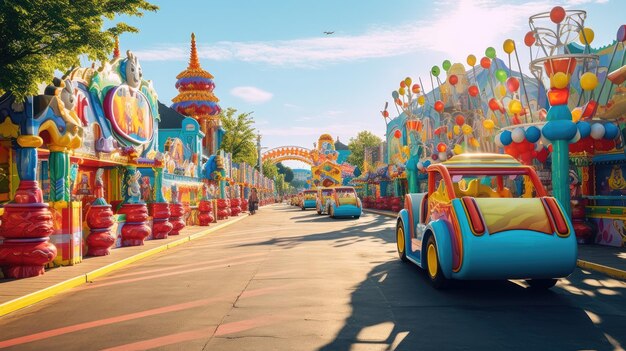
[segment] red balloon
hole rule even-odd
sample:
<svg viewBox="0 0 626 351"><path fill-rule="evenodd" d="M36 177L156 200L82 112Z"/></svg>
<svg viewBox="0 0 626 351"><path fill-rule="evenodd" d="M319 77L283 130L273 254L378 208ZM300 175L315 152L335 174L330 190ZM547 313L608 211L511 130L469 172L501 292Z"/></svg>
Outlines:
<svg viewBox="0 0 626 351"><path fill-rule="evenodd" d="M482 59L481 57L480 63L481 67L483 67L485 69L489 69L491 65L491 60L487 57L483 57Z"/></svg>
<svg viewBox="0 0 626 351"><path fill-rule="evenodd" d="M419 84L414 84L412 87L412 92L416 94L419 93L421 88Z"/></svg>
<svg viewBox="0 0 626 351"><path fill-rule="evenodd" d="M470 96L475 97L479 94L479 90L477 86L476 85L472 85L468 88L468 92Z"/></svg>
<svg viewBox="0 0 626 351"><path fill-rule="evenodd" d="M390 117L389 116L389 112L385 110L384 112L383 110L383 116L386 118Z"/></svg>
<svg viewBox="0 0 626 351"><path fill-rule="evenodd" d="M507 77L506 84L507 88L511 93L516 92L519 88L519 80L515 77L509 77L508 79Z"/></svg>
<svg viewBox="0 0 626 351"><path fill-rule="evenodd" d="M400 87L405 88L406 88L406 83L403 81L400 82Z"/></svg>
<svg viewBox="0 0 626 351"><path fill-rule="evenodd" d="M451 75L448 80L449 80L449 83L454 86L458 83L458 77L455 75Z"/></svg>
<svg viewBox="0 0 626 351"><path fill-rule="evenodd" d="M529 47L533 45L535 43L536 39L533 31L530 31L525 35L524 40L525 45Z"/></svg>
<svg viewBox="0 0 626 351"><path fill-rule="evenodd" d="M488 101L489 108L493 111L499 111L504 112L504 109L500 103L494 98L493 98Z"/></svg>
<svg viewBox="0 0 626 351"><path fill-rule="evenodd" d="M438 159L438 155L436 154L432 154L431 156L432 160L436 161Z"/></svg>
<svg viewBox="0 0 626 351"><path fill-rule="evenodd" d="M566 15L566 13L563 7L557 6L550 11L550 19L556 24L561 23L564 19Z"/></svg>
<svg viewBox="0 0 626 351"><path fill-rule="evenodd" d="M400 130L396 130L394 133L394 137L398 139L401 138L402 134Z"/></svg>
<svg viewBox="0 0 626 351"><path fill-rule="evenodd" d="M447 148L446 144L442 142L437 145L437 150L440 152L445 152Z"/></svg>
<svg viewBox="0 0 626 351"><path fill-rule="evenodd" d="M444 105L442 101L438 100L437 100L434 105L434 108L437 112L441 113L444 109Z"/></svg>
<svg viewBox="0 0 626 351"><path fill-rule="evenodd" d="M465 123L465 119L463 115L458 115L455 119L456 124L460 126L461 126Z"/></svg>

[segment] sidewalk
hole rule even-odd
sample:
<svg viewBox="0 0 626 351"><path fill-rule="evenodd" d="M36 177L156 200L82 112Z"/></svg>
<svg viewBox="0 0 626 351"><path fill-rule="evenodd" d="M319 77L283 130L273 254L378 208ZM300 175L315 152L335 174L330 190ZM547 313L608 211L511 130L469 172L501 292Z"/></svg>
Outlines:
<svg viewBox="0 0 626 351"><path fill-rule="evenodd" d="M45 274L37 277L15 280L0 280L0 317L14 311L28 306L90 281L94 279L126 266L132 263L193 240L200 238L239 221L247 217L248 213L243 213L238 216L214 223L207 227L199 226L185 227L178 235L159 240L147 240L143 246L137 246L112 249L111 254L106 256L85 258L82 262L73 266L65 266L47 270Z"/></svg>
<svg viewBox="0 0 626 351"><path fill-rule="evenodd" d="M596 245L578 245L578 257L577 266L582 269L596 271L617 279L626 280L626 248L612 247L608 246ZM368 209L364 209L364 211L376 214L395 218L397 214L391 211Z"/></svg>

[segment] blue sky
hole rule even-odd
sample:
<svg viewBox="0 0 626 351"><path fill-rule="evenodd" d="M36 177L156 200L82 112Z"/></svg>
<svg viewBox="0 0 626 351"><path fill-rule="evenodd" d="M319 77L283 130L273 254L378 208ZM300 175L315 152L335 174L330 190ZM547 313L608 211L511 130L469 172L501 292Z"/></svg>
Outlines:
<svg viewBox="0 0 626 351"><path fill-rule="evenodd" d="M124 35L120 38L122 51L130 49L137 54L143 67L144 77L153 81L161 101L169 105L176 94L175 76L188 65L190 33L195 31L202 67L215 75L216 93L222 108L233 107L242 112L254 111L256 126L263 136L263 146L297 145L311 148L321 133L329 133L346 143L361 130L368 130L382 137L385 132L385 124L379 112L387 100L392 104L391 92L404 77L421 78L426 86L430 68L446 59L464 63L468 54L475 54L480 60L488 46L494 46L501 58L503 40L510 38L516 41L523 69L528 67L527 49L523 44L524 34L529 30L528 17L536 13L548 11L555 5L588 11L586 25L595 31L594 46L610 44L623 20L626 3L622 0L518 1L464 0L435 2L410 0L382 1L378 0L254 1L250 0L228 1L151 1L161 8L140 18L123 18L129 23L139 28L141 33ZM334 31L334 35L325 35L323 31ZM396 112L390 107L391 117Z"/></svg>

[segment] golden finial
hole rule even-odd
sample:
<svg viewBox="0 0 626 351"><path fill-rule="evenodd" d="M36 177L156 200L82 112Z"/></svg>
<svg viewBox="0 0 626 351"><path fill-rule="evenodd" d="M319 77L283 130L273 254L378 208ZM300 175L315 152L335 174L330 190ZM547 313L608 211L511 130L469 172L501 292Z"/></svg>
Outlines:
<svg viewBox="0 0 626 351"><path fill-rule="evenodd" d="M113 58L119 58L120 56L119 44L119 40L118 36L115 36L115 41L113 53Z"/></svg>
<svg viewBox="0 0 626 351"><path fill-rule="evenodd" d="M193 32L191 35L191 52L189 65L189 69L198 69L200 68L200 64L198 58L196 44L195 38L195 34Z"/></svg>

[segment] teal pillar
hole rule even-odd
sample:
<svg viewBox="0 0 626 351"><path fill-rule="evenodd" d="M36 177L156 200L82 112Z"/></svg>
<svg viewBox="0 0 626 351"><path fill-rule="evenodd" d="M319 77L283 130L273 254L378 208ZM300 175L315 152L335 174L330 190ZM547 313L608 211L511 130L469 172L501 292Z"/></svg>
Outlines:
<svg viewBox="0 0 626 351"><path fill-rule="evenodd" d="M64 147L59 150L53 147L52 146L49 158L50 186L50 202L59 202L61 201L70 202L69 176L69 156Z"/></svg>
<svg viewBox="0 0 626 351"><path fill-rule="evenodd" d="M154 175L154 186L153 190L154 194L153 198L155 199L154 202L158 203L162 203L166 202L165 198L164 197L162 189L163 179L163 168L159 167L155 167L154 169L153 167Z"/></svg>

